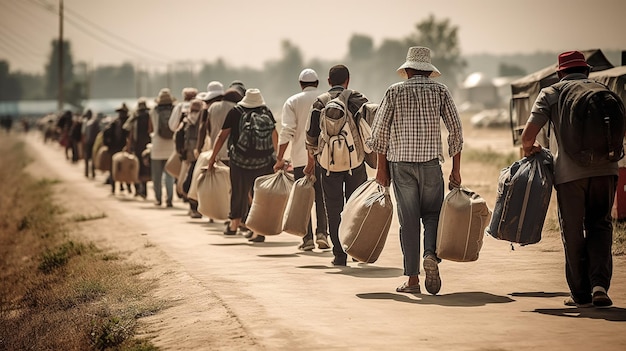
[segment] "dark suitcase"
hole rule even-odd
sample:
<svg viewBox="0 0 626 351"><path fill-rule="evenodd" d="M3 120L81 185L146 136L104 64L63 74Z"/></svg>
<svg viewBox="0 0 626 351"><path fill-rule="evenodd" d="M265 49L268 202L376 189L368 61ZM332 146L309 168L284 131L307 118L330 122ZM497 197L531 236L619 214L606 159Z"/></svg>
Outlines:
<svg viewBox="0 0 626 351"><path fill-rule="evenodd" d="M498 182L498 188L492 218L486 232L497 239L525 245L538 243L541 239L541 234L552 192L553 182L553 157L547 149L543 149L540 153L519 160L501 171Z"/></svg>

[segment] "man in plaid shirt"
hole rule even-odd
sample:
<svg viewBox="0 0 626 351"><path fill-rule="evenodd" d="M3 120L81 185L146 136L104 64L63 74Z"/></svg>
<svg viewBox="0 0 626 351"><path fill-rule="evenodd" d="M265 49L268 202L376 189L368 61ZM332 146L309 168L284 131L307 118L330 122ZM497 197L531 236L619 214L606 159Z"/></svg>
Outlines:
<svg viewBox="0 0 626 351"><path fill-rule="evenodd" d="M444 197L444 181L440 163L443 161L440 121L442 119L448 131L449 156L453 159L452 171L449 177L450 187L460 187L461 182L460 167L461 153L463 142L461 121L450 93L446 86L431 79L440 76L439 70L431 64L430 49L423 47L410 47L408 53L406 62L396 71L407 80L394 84L388 88L378 109L372 125L372 136L367 142L368 146L377 153L377 182L384 186L389 186L392 179L396 198L400 228L400 240L404 258L404 275L410 277L395 291L409 293L420 293L419 277L421 220L424 226L424 235L423 264L426 275L425 287L430 294L437 294L441 287L438 265L440 261L435 252L439 216Z"/></svg>

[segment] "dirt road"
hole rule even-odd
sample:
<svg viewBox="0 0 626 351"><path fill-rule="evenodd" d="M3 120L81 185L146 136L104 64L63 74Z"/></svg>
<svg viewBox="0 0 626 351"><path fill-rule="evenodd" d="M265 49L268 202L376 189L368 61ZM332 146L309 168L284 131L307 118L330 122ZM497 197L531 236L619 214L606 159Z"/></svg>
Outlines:
<svg viewBox="0 0 626 351"><path fill-rule="evenodd" d="M614 258L614 274L610 293L615 305L608 310L563 307L562 301L568 295L564 275L563 253L558 240L545 240L538 244L512 250L510 244L486 236L480 259L472 263L443 262L440 266L443 284L440 296L398 294L395 289L403 280L397 218L393 222L389 237L380 259L373 265L350 263L348 268L331 267L332 254L328 251L298 252L299 238L286 233L267 238L266 242L251 244L241 236L224 237L222 223L208 223L207 219L189 219L185 204L176 200L174 209L156 208L151 201L137 200L130 196L109 196L110 187L102 185L103 175L88 181L82 174L82 164L73 165L66 161L59 147L44 146L38 138L32 136L27 139L38 160L30 168L35 174L62 180L58 196L71 211L84 215L105 213L108 217L79 224L78 232L99 245L114 248L130 258L151 267L144 277L159 280L157 295L174 305L156 315L143 319L145 335L155 336L154 343L168 350L260 349L275 350L399 350L625 350L626 345L626 258Z"/></svg>

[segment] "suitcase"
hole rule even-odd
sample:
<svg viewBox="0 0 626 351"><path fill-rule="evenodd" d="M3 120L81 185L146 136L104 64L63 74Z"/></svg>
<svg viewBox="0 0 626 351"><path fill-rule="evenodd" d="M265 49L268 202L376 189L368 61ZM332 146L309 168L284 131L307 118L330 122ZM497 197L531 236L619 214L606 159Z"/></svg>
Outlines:
<svg viewBox="0 0 626 351"><path fill-rule="evenodd" d="M260 235L279 235L282 231L284 214L294 180L293 175L281 170L276 173L258 177L254 183L254 194L252 204L249 213L245 222L247 228Z"/></svg>
<svg viewBox="0 0 626 351"><path fill-rule="evenodd" d="M499 240L503 240L523 245L534 244L541 240L541 233L550 201L554 179L553 172L553 157L547 149L543 149L539 153L519 160L501 171L498 182L498 188L492 218L488 227L487 233Z"/></svg>
<svg viewBox="0 0 626 351"><path fill-rule="evenodd" d="M359 261L369 263L373 263L378 259L387 239L393 215L393 206L389 192L389 188L380 186L374 179L369 179L356 189L345 204L341 217L341 221L339 229L339 238L345 252Z"/></svg>
<svg viewBox="0 0 626 351"><path fill-rule="evenodd" d="M309 175L296 180L291 190L283 219L283 231L292 234L302 237L306 236L311 215L311 211L315 200L315 193L314 184L316 180L314 175Z"/></svg>
<svg viewBox="0 0 626 351"><path fill-rule="evenodd" d="M482 247L485 230L491 218L491 211L482 197L469 189L460 187L452 189L445 197L440 214L437 235L436 253L439 258L459 262L469 262L477 260Z"/></svg>
<svg viewBox="0 0 626 351"><path fill-rule="evenodd" d="M123 151L114 154L112 158L112 176L113 180L117 182L128 183L137 183L139 174L139 162L136 156L127 152Z"/></svg>
<svg viewBox="0 0 626 351"><path fill-rule="evenodd" d="M197 181L197 190L198 212L211 219L222 220L228 219L230 208L231 185L230 176L230 168L226 166L221 162L217 162L214 167L213 171L209 172L206 165L202 167L197 167L200 171Z"/></svg>

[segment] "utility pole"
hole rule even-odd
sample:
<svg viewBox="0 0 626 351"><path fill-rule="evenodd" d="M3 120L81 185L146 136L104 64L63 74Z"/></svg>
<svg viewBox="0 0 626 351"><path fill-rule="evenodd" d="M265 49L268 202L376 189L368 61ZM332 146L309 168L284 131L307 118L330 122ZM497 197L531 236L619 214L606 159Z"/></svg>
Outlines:
<svg viewBox="0 0 626 351"><path fill-rule="evenodd" d="M59 0L59 26L58 59L58 110L62 111L64 104L64 84L63 79L64 75L63 68L64 67L63 60L63 11L64 13L63 4L63 0Z"/></svg>

